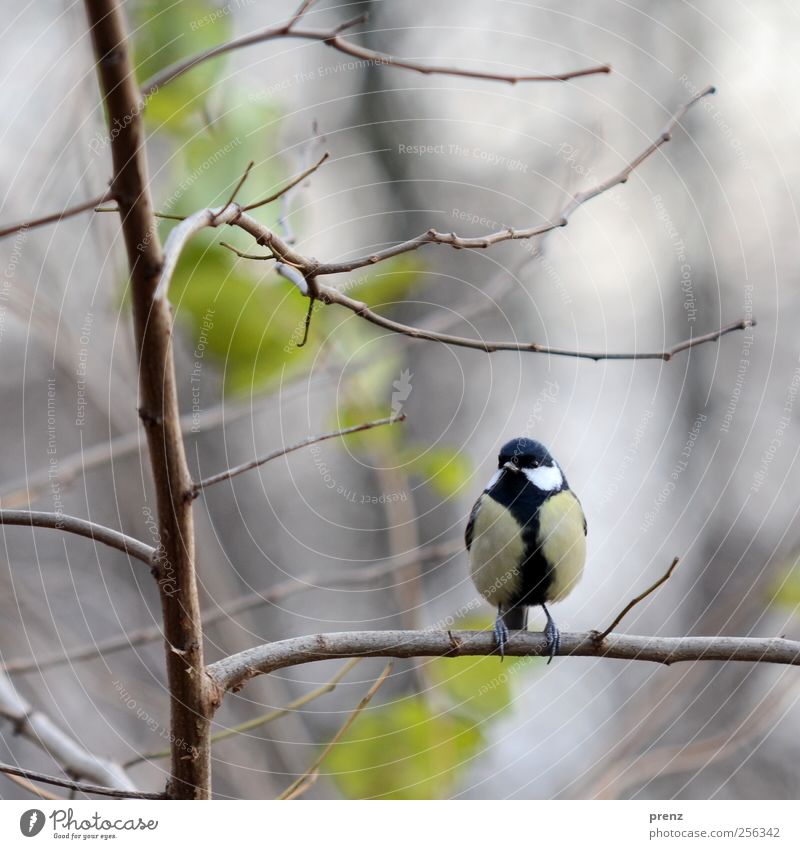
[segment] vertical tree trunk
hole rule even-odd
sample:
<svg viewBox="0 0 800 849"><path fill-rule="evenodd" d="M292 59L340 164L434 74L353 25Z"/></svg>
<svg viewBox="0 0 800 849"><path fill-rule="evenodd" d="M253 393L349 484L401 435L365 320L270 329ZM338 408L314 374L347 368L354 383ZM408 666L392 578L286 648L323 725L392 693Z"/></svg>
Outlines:
<svg viewBox="0 0 800 849"><path fill-rule="evenodd" d="M159 585L164 628L168 682L170 691L172 766L168 792L176 798L208 798L210 794L209 726L214 695L204 668L201 624L194 563L194 539L191 500L185 496L191 485L180 426L171 340L171 313L166 299L152 300L163 258L149 189L141 116L142 102L130 59L123 13L117 0L86 0L99 81L105 102L114 170L112 188L120 213L131 276L133 314L139 366L140 417L146 432L157 501L160 555L153 571Z"/></svg>

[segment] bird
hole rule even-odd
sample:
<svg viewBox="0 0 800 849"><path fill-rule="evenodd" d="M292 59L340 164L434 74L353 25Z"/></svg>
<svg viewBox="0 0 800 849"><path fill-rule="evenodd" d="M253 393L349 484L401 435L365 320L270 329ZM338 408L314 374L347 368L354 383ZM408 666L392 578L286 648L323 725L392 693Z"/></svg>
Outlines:
<svg viewBox="0 0 800 849"><path fill-rule="evenodd" d="M562 600L572 591L582 576L586 558L587 522L580 502L569 486L561 468L543 444L530 438L520 437L508 441L500 450L497 469L471 510L465 532L471 578L480 594L497 609L494 633L500 656L504 656L510 630L526 630L529 606L541 606L547 619L545 634L548 665L560 649L560 633L547 607L548 603Z"/></svg>

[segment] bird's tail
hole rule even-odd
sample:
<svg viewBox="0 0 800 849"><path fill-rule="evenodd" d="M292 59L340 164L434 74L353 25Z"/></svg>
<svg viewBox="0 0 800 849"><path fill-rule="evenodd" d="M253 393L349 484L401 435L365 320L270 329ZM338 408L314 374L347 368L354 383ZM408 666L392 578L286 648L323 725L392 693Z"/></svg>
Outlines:
<svg viewBox="0 0 800 849"><path fill-rule="evenodd" d="M528 607L520 605L507 609L502 612L502 619L508 630L527 630Z"/></svg>

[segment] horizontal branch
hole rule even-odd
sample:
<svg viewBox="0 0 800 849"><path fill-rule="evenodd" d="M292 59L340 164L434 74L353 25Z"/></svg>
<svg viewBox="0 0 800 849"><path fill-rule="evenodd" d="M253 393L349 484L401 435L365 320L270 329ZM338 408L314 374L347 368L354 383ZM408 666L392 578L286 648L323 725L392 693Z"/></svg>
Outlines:
<svg viewBox="0 0 800 849"><path fill-rule="evenodd" d="M356 657L393 657L397 658L483 656L496 654L497 648L494 636L490 631L355 631L312 635L264 644L233 655L208 666L207 672L222 690L236 690L253 677L285 668L322 660ZM599 657L656 662L666 664L699 660L765 662L800 666L800 642L779 638L753 638L718 636L706 637L663 637L610 635L600 643L594 633L561 633L560 656ZM504 650L507 656L548 656L549 649L543 633L513 632Z"/></svg>
<svg viewBox="0 0 800 849"><path fill-rule="evenodd" d="M202 490L212 485L232 478L247 471L257 468L266 463L308 446L334 438L356 433L382 426L404 421L406 417L405 414L367 422L335 431L308 437L296 443L276 450L262 457L244 463L194 483L189 494L192 498L196 498Z"/></svg>
<svg viewBox="0 0 800 849"><path fill-rule="evenodd" d="M668 362L678 353L708 342L714 341L729 333L756 325L755 319L738 320L709 333L687 339L666 350L637 352L615 352L575 350L528 342L494 341L475 339L448 334L406 325L383 316L375 312L362 302L353 299L336 289L318 284L318 298L328 303L343 306L373 324L413 338L424 339L458 347L462 347L486 352L509 351L529 352L591 360L659 360Z"/></svg>
<svg viewBox="0 0 800 849"><path fill-rule="evenodd" d="M153 565L156 549L126 534L88 520L63 514L13 509L0 509L0 525L10 525L49 528L88 538L128 554L149 565Z"/></svg>
<svg viewBox="0 0 800 849"><path fill-rule="evenodd" d="M93 795L100 795L123 799L133 798L140 799L165 799L166 795L162 793L149 793L134 791L128 791L115 788L94 785L59 777L52 776L32 770L20 768L10 765L0 763L0 773L21 777Z"/></svg>
<svg viewBox="0 0 800 849"><path fill-rule="evenodd" d="M607 63L557 74L507 74L434 65L406 60L360 46L342 37L341 32L365 21L366 17L362 15L342 23L331 29L323 30L297 28L296 24L300 21L301 15L292 18L288 23L236 38L177 62L151 77L141 87L142 97L146 99L159 89L196 67L208 61L239 49L279 38L292 38L320 42L340 52L375 64L395 67L428 75L443 75L503 82L514 84L526 82L562 82L585 76L610 73L611 68Z"/></svg>
<svg viewBox="0 0 800 849"><path fill-rule="evenodd" d="M280 258L299 269L307 276L321 276L351 272L420 248L429 244L449 246L455 249L468 249L483 250L503 242L519 240L530 240L567 225L574 212L587 202L617 186L626 183L633 172L662 146L672 138L672 133L689 110L703 98L716 92L714 86L706 86L676 111L658 137L618 172L605 180L586 190L573 195L558 215L552 221L527 228L507 228L477 237L462 237L452 232L443 233L431 228L413 238L357 258L338 262L320 262L300 256L258 222L244 215L234 223L251 233L260 243L271 248Z"/></svg>
<svg viewBox="0 0 800 849"><path fill-rule="evenodd" d="M108 189L106 192L82 203L48 215L4 227L0 231L0 239L18 232L25 231L56 222L72 217L89 210L112 198L113 194Z"/></svg>

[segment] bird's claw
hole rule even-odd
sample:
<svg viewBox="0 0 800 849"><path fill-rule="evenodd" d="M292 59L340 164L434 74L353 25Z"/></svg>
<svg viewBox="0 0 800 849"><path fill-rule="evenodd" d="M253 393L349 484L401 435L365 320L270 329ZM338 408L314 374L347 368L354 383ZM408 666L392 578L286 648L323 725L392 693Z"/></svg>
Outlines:
<svg viewBox="0 0 800 849"><path fill-rule="evenodd" d="M561 637L560 632L552 618L546 605L542 604L542 608L547 618L547 623L544 632L546 643L546 647L548 651L548 659L547 664L549 665L560 650Z"/></svg>
<svg viewBox="0 0 800 849"><path fill-rule="evenodd" d="M559 653L560 649L561 638L560 631L551 619L547 624L544 631L546 642L546 646L548 650L548 659L547 664L549 665L554 657Z"/></svg>
<svg viewBox="0 0 800 849"><path fill-rule="evenodd" d="M500 656L502 661L505 654L505 647L509 638L509 631L501 615L499 613L495 621L494 632L495 639L498 646Z"/></svg>

